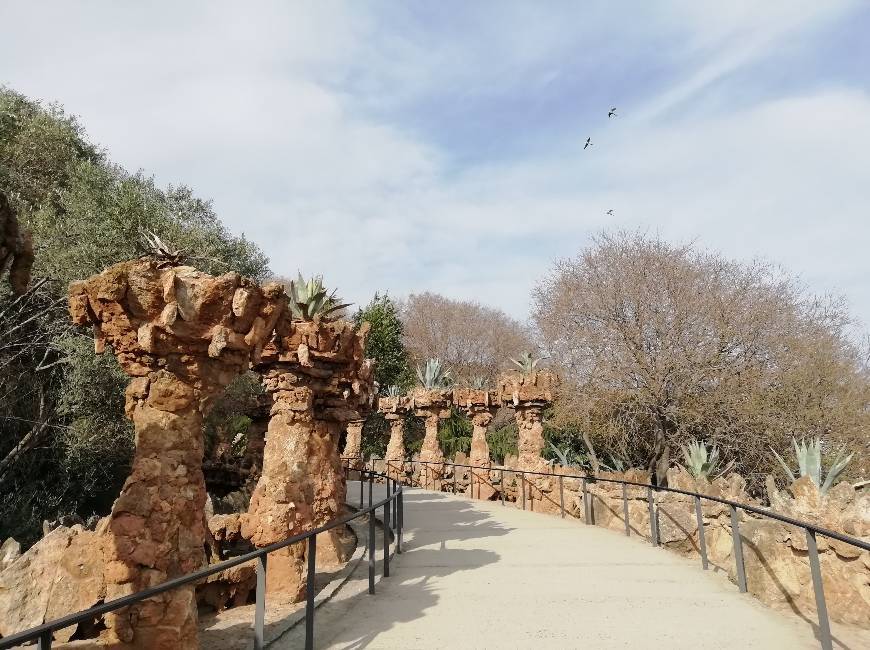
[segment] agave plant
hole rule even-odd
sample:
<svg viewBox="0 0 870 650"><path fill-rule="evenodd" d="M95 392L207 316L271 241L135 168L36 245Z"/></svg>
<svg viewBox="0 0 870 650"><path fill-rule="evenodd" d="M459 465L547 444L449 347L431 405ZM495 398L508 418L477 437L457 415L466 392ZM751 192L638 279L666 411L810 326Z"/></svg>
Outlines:
<svg viewBox="0 0 870 650"><path fill-rule="evenodd" d="M387 387L387 396L391 398L395 398L401 396L401 391L398 385L391 385Z"/></svg>
<svg viewBox="0 0 870 650"><path fill-rule="evenodd" d="M628 463L622 458L611 454L608 457L610 461L606 463L602 461L600 463L601 467L608 471L621 473L628 469Z"/></svg>
<svg viewBox="0 0 870 650"><path fill-rule="evenodd" d="M288 291L290 308L294 318L298 320L310 321L317 317L323 320L331 320L336 317L330 318L336 312L348 306L352 303L341 303L339 298L335 296L335 289L329 294L323 284L322 276L314 276L307 281L298 273L297 281L290 281Z"/></svg>
<svg viewBox="0 0 870 650"><path fill-rule="evenodd" d="M471 388L477 390L481 390L486 388L487 382L486 378L481 376L474 376L471 381Z"/></svg>
<svg viewBox="0 0 870 650"><path fill-rule="evenodd" d="M710 451L705 443L697 440L692 440L686 445L681 446L687 470L695 479L702 478L708 480L712 480L727 473L734 465L733 461L721 467L721 460L718 447L714 445Z"/></svg>
<svg viewBox="0 0 870 650"><path fill-rule="evenodd" d="M525 352L521 355L519 360L510 358L510 361L520 369L523 374L530 374L535 369L537 365L543 358L534 358L531 352Z"/></svg>
<svg viewBox="0 0 870 650"><path fill-rule="evenodd" d="M419 364L416 369L417 378L422 386L427 389L439 389L448 387L451 380L451 371L445 367L439 359L433 358L429 358L422 370Z"/></svg>
<svg viewBox="0 0 870 650"><path fill-rule="evenodd" d="M559 464L563 467L582 467L579 463L569 461L569 454L572 454L568 446L563 450L558 447L552 442L548 440L548 444L557 458Z"/></svg>
<svg viewBox="0 0 870 650"><path fill-rule="evenodd" d="M855 453L846 454L845 446L837 453L836 459L827 472L822 482L823 471L821 453L821 441L817 436L808 441L801 440L799 444L796 439L792 440L799 469L799 477L809 476L819 489L822 495L826 494L830 488L842 474ZM793 483L797 479L796 476L778 453L771 447L772 452Z"/></svg>
<svg viewBox="0 0 870 650"><path fill-rule="evenodd" d="M149 256L154 258L157 262L157 267L161 269L181 265L185 254L184 249L175 249L160 238L157 234L152 231L141 229L140 234L145 248Z"/></svg>

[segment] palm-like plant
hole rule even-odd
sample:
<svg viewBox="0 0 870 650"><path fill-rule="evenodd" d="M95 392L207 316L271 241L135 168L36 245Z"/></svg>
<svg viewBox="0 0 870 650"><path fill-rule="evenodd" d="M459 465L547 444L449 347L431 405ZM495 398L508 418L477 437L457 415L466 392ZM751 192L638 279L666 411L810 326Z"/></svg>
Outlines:
<svg viewBox="0 0 870 650"><path fill-rule="evenodd" d="M428 389L443 389L449 386L451 379L451 371L445 367L439 359L433 358L429 358L423 368L418 365L416 369L417 378L423 388Z"/></svg>
<svg viewBox="0 0 870 650"><path fill-rule="evenodd" d="M339 298L335 296L335 289L329 294L323 284L322 276L312 276L307 282L299 272L296 282L291 280L288 287L289 305L295 320L311 321L316 317L326 321L335 319L334 313L347 307L352 303L341 303Z"/></svg>
<svg viewBox="0 0 870 650"><path fill-rule="evenodd" d="M836 458L822 481L823 472L821 452L821 440L817 436L807 441L802 439L799 444L796 439L792 440L799 467L799 477L809 476L823 496L842 474L853 456L854 452L847 455L845 447L841 448L837 454ZM772 452L793 483L797 479L796 476L778 453L771 447Z"/></svg>
<svg viewBox="0 0 870 650"><path fill-rule="evenodd" d="M718 447L714 445L710 451L704 442L693 440L686 445L681 446L687 470L695 479L702 478L708 480L712 480L727 473L734 465L733 461L721 467L721 460Z"/></svg>
<svg viewBox="0 0 870 650"><path fill-rule="evenodd" d="M523 374L529 374L535 369L537 365L543 358L534 358L531 352L526 351L522 354L519 360L510 358L511 362L518 367Z"/></svg>

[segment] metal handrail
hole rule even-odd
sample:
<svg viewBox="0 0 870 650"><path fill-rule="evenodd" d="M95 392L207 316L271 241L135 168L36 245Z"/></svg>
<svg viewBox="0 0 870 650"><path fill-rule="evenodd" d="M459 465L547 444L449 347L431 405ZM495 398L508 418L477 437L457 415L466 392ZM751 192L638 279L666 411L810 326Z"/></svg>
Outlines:
<svg viewBox="0 0 870 650"><path fill-rule="evenodd" d="M743 593L747 592L747 587L742 545L737 514L739 510L752 513L803 529L806 535L809 561L813 583L819 623L819 640L823 650L833 650L833 641L824 593L816 536L819 535L842 542L866 551L870 551L870 543L823 527L762 508L711 495L691 491L624 480L598 477L587 474L565 474L506 468L502 466L485 466L464 464L445 461L431 461L370 458L369 462L379 461L427 465L450 466L454 468L454 493L455 487L455 467L501 472L501 501L504 506L504 473L520 474L523 510L526 502L525 476L530 475L559 479L559 494L561 517L565 518L564 491L563 478L581 479L586 524L594 523L594 505L588 497L588 483L603 482L623 485L622 496L626 535L630 536L631 532L628 516L628 502L626 486L646 488L650 514L650 542L655 546L659 545L658 510L653 493L668 492L694 497L699 534L699 550L704 571L708 569L708 562L701 504L702 499L726 505L730 508L732 533L732 541L739 589ZM360 461L359 457L345 460Z"/></svg>
<svg viewBox="0 0 870 650"><path fill-rule="evenodd" d="M316 536L368 514L369 518L369 593L374 595L374 533L375 511L380 508L384 509L384 540L383 577L389 577L389 536L390 522L389 513L391 506L398 514L394 517L396 536L396 552L401 553L403 514L403 486L386 475L362 468L361 483L368 474L369 490L369 506L364 509L361 501L358 512L348 514L315 529L295 535L287 539L185 575L174 578L160 584L54 620L0 639L0 650L6 650L28 641L38 641L38 650L50 650L54 631L91 620L97 616L129 606L173 589L199 581L210 576L253 560L258 560L256 567L257 573L254 632L254 649L261 650L264 646L266 558L270 553L307 540L309 544L308 560L309 576L307 583L306 606L306 650L313 649L314 582L314 563L316 555ZM375 503L371 499L371 485L375 477L387 479L387 497ZM389 482L393 483L391 492Z"/></svg>

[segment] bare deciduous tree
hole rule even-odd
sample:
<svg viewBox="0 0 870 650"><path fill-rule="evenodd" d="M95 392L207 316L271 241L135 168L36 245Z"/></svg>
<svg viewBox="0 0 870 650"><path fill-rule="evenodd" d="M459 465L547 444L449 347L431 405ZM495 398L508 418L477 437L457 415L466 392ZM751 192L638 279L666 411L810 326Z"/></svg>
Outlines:
<svg viewBox="0 0 870 650"><path fill-rule="evenodd" d="M661 482L677 444L691 437L715 441L747 474L771 469L769 445L782 450L793 435L821 435L832 443L847 442L867 460L866 430L870 421L870 381L859 350L846 335L848 320L843 303L810 297L795 281L764 262L738 263L691 246L673 246L658 238L636 233L602 234L576 258L557 262L553 271L534 291L535 319L547 348L567 379L558 410L560 418L582 426L602 448L648 466Z"/></svg>
<svg viewBox="0 0 870 650"><path fill-rule="evenodd" d="M410 295L401 305L405 345L414 363L421 364L428 358L437 357L448 366L459 381L468 381L477 376L493 382L510 357L516 357L524 351L533 349L531 336L526 326L499 310L484 306L476 302L452 300L437 294L423 293Z"/></svg>

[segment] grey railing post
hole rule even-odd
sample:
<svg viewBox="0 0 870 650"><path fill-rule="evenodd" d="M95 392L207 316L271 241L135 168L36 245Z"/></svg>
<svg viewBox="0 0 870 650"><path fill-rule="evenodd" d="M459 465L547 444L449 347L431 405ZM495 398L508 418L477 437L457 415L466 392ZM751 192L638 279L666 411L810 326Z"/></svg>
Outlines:
<svg viewBox="0 0 870 650"><path fill-rule="evenodd" d="M649 509L651 544L654 546L658 546L658 534L656 524L656 517L652 487L648 487L648 509Z"/></svg>
<svg viewBox="0 0 870 650"><path fill-rule="evenodd" d="M563 481L563 477L560 473L559 478L559 486L560 502L561 518L565 518L564 492Z"/></svg>
<svg viewBox="0 0 870 650"><path fill-rule="evenodd" d="M375 594L375 512L372 508L369 513L369 529L368 552L369 587L369 594Z"/></svg>
<svg viewBox="0 0 870 650"><path fill-rule="evenodd" d="M397 520L396 554L402 554L402 540L403 518L403 490L400 484L397 497L398 503Z"/></svg>
<svg viewBox="0 0 870 650"><path fill-rule="evenodd" d="M371 508L373 503L373 475L369 472L368 479L368 507Z"/></svg>
<svg viewBox="0 0 870 650"><path fill-rule="evenodd" d="M383 523L384 537L384 546L383 569L383 577L389 577L389 546L390 542L389 538L390 534L390 512L391 500L388 500L384 505Z"/></svg>
<svg viewBox="0 0 870 650"><path fill-rule="evenodd" d="M455 464L455 463L452 464L453 474L453 494L455 495L457 492L457 468Z"/></svg>
<svg viewBox="0 0 870 650"><path fill-rule="evenodd" d="M505 504L505 484L504 471L503 467L500 471L500 494L501 502L504 507Z"/></svg>
<svg viewBox="0 0 870 650"><path fill-rule="evenodd" d="M625 534L630 537L631 531L629 517L629 511L627 493L627 485L623 482L622 487L623 510L625 527Z"/></svg>
<svg viewBox="0 0 870 650"><path fill-rule="evenodd" d="M53 636L53 631L46 631L41 634L38 639L38 643L37 650L50 650L52 642Z"/></svg>
<svg viewBox="0 0 870 650"><path fill-rule="evenodd" d="M590 526L591 522L590 519L589 496L588 492L587 479L584 477L582 481L583 498L584 508L584 523Z"/></svg>
<svg viewBox="0 0 870 650"><path fill-rule="evenodd" d="M699 550L702 562L702 568L707 571L708 567L708 562L706 546L705 533L702 511L701 499L697 494L694 498L695 502L695 506L696 516L699 534Z"/></svg>
<svg viewBox="0 0 870 650"><path fill-rule="evenodd" d="M305 650L313 650L314 644L314 608L316 572L316 535L311 535L308 539L308 556L307 560L308 570L306 585L306 607L305 614L306 622L305 645Z"/></svg>
<svg viewBox="0 0 870 650"><path fill-rule="evenodd" d="M522 502L522 509L525 510L526 508L526 500L525 483L525 479L524 472L521 472L521 480Z"/></svg>
<svg viewBox="0 0 870 650"><path fill-rule="evenodd" d="M364 509L364 470L360 470L359 474L360 492L360 510Z"/></svg>
<svg viewBox="0 0 870 650"><path fill-rule="evenodd" d="M736 507L731 505L731 519L733 548L737 573L738 585L741 593L747 593L747 588L744 561L743 556L742 541L740 535L739 528L738 515Z"/></svg>
<svg viewBox="0 0 870 650"><path fill-rule="evenodd" d="M258 559L256 565L255 611L254 622L254 646L255 650L262 650L264 646L265 599L266 583L267 554L262 554Z"/></svg>
<svg viewBox="0 0 870 650"><path fill-rule="evenodd" d="M815 531L805 528L808 549L808 553L815 595L819 625L819 639L823 650L832 650L833 646L831 633L818 554L817 542Z"/></svg>

